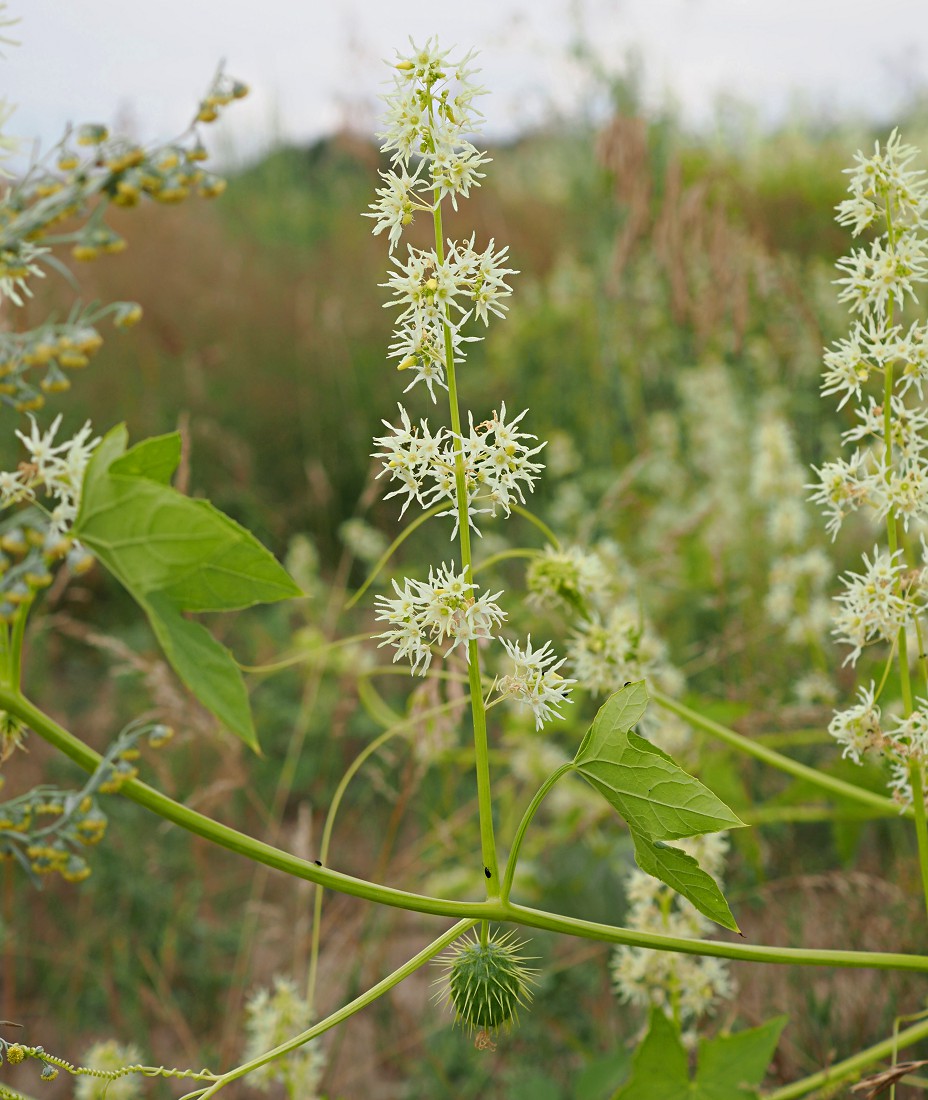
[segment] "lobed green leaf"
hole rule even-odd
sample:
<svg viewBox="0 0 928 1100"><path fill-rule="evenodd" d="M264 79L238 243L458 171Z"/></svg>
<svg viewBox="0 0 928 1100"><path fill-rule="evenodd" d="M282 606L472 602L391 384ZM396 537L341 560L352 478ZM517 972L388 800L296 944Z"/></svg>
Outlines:
<svg viewBox="0 0 928 1100"><path fill-rule="evenodd" d="M768 1068L787 1017L777 1017L756 1028L700 1042L696 1075L690 1080L687 1055L677 1029L659 1008L653 1007L651 1013L648 1034L636 1053L630 1078L613 1096L614 1100L757 1100L759 1087Z"/></svg>
<svg viewBox="0 0 928 1100"><path fill-rule="evenodd" d="M743 826L743 822L703 784L674 763L670 757L648 741L631 731L631 726L641 718L647 703L645 684L641 681L624 688L611 697L599 711L574 760L575 769L609 802L637 833L651 840L670 840Z"/></svg>
<svg viewBox="0 0 928 1100"><path fill-rule="evenodd" d="M300 591L280 564L253 535L205 501L190 499L168 485L180 459L180 440L176 433L147 440L127 451L127 432L121 424L103 438L86 471L80 509L72 531L123 585L144 610L163 649L175 671L206 708L252 747L257 747L245 686L232 654L212 638L202 625L184 620L182 612L228 611L300 595Z"/></svg>
<svg viewBox="0 0 928 1100"><path fill-rule="evenodd" d="M733 931L740 931L727 902L714 878L701 868L696 859L680 849L668 845L661 841L652 841L632 829L636 861L641 870L666 884L689 901L708 918Z"/></svg>

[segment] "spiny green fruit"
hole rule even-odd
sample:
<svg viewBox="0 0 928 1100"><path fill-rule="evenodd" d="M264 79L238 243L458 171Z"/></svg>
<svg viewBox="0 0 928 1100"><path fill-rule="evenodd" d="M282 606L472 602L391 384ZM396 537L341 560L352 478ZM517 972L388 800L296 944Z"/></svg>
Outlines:
<svg viewBox="0 0 928 1100"><path fill-rule="evenodd" d="M455 1020L472 1031L488 1033L517 1020L517 1009L528 1004L532 998L530 989L535 971L524 965L527 959L519 953L524 945L510 933L503 935L492 933L484 944L477 935L463 938L438 960L446 969L442 980L442 994L455 1011Z"/></svg>

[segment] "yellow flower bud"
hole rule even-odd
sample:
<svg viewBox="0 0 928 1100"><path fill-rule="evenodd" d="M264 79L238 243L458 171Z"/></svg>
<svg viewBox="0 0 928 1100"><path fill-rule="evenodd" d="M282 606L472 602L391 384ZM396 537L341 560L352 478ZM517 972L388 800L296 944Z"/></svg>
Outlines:
<svg viewBox="0 0 928 1100"><path fill-rule="evenodd" d="M85 124L79 128L77 135L77 143L84 146L93 145L98 145L106 141L109 136L109 132L107 128L100 124Z"/></svg>
<svg viewBox="0 0 928 1100"><path fill-rule="evenodd" d="M114 313L113 324L118 327L128 328L138 323L142 318L143 314L142 307L136 303L119 303Z"/></svg>
<svg viewBox="0 0 928 1100"><path fill-rule="evenodd" d="M66 369L80 369L86 367L89 362L88 356L78 351L65 351L60 354L58 360L60 366Z"/></svg>
<svg viewBox="0 0 928 1100"><path fill-rule="evenodd" d="M56 352L56 346L46 341L40 341L30 347L23 357L23 361L28 365L44 365L51 361L54 357Z"/></svg>

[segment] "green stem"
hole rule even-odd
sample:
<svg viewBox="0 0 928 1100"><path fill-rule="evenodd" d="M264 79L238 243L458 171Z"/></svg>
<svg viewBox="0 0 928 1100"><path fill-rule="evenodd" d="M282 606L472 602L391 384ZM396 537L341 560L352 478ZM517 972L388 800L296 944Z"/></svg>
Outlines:
<svg viewBox="0 0 928 1100"><path fill-rule="evenodd" d="M837 796L853 800L886 814L913 816L909 808L902 809L889 798L849 783L791 759L704 716L658 691L649 684L649 693L654 702L684 719L691 724L744 753L762 761L779 770L810 783Z"/></svg>
<svg viewBox="0 0 928 1100"><path fill-rule="evenodd" d="M312 1027L275 1048L224 1074L206 1090L189 1095L204 1100L215 1095L225 1086L283 1055L287 1054L348 1019L372 1003L432 959L442 950L475 925L476 921L471 919L460 921L401 966L364 993Z"/></svg>
<svg viewBox="0 0 928 1100"><path fill-rule="evenodd" d="M764 1095L763 1100L796 1100L818 1089L837 1084L857 1074L867 1067L928 1036L928 1021L923 1021L826 1069Z"/></svg>
<svg viewBox="0 0 928 1100"><path fill-rule="evenodd" d="M468 644L468 661L482 858L488 899L498 895L499 874L492 813L492 796L489 766L486 712L482 691L478 643L472 639ZM457 442L455 448L455 480L457 504L458 532L460 542L462 570L468 582L472 575L472 559L466 478L463 455L461 423L451 326L446 305L444 312L445 362L452 432ZM443 235L440 195L436 189L433 220L437 264L444 263Z"/></svg>
<svg viewBox="0 0 928 1100"><path fill-rule="evenodd" d="M138 780L124 781L119 792L165 819L232 852L291 875L346 894L393 907L439 916L481 919L488 915L495 919L497 913L488 911L487 903L446 901L384 886L318 866L198 813ZM102 756L66 730L19 693L0 686L0 707L19 718L35 732L88 772L96 771Z"/></svg>
<svg viewBox="0 0 928 1100"><path fill-rule="evenodd" d="M342 800L349 784L367 760L373 755L389 740L411 726L430 717L445 713L453 707L454 703L444 703L428 709L390 727L362 750L345 772L336 789L327 813L322 835L319 858L323 865L327 862L335 819ZM323 890L320 885L315 891L307 999L312 1011L314 1004L321 931L321 915Z"/></svg>
<svg viewBox="0 0 928 1100"><path fill-rule="evenodd" d="M18 608L16 616L13 622L10 636L6 677L6 684L14 690L19 690L21 683L22 653L26 626L31 599Z"/></svg>
<svg viewBox="0 0 928 1100"><path fill-rule="evenodd" d="M553 547L558 550L561 548L560 540L551 528L529 510L520 504L512 503L511 509L537 527Z"/></svg>
<svg viewBox="0 0 928 1100"><path fill-rule="evenodd" d="M684 954L715 957L747 962L847 968L868 968L928 972L928 957L908 954L780 947L691 939L628 929L554 914L508 902L498 904L488 919L497 920L598 941L641 948L671 951Z"/></svg>
<svg viewBox="0 0 928 1100"><path fill-rule="evenodd" d="M334 822L343 797L351 780L367 760L384 744L399 732L395 727L384 732L361 751L345 772L336 789L325 820L320 848L320 860L323 865L327 862L329 849ZM317 886L315 893L308 981L307 982L307 998L312 1016L314 1007L320 943L323 890L321 886Z"/></svg>
<svg viewBox="0 0 928 1100"><path fill-rule="evenodd" d="M315 648L291 655L270 663L259 665L248 665L237 661L238 667L244 672L255 674L272 674L302 664L312 662L321 657L324 662L327 654L338 649L370 641L371 637L370 632L366 632L340 638L334 641L324 643Z"/></svg>
<svg viewBox="0 0 928 1100"><path fill-rule="evenodd" d="M573 768L573 760L564 764L547 778L531 800L522 818L514 838L507 862L501 889L500 897L503 903L508 902L521 847L526 831L542 801L548 792L562 776Z"/></svg>
<svg viewBox="0 0 928 1100"><path fill-rule="evenodd" d="M923 766L920 758L916 757L909 760L909 775L912 791L919 864L926 908L928 913L928 822L926 816Z"/></svg>
<svg viewBox="0 0 928 1100"><path fill-rule="evenodd" d="M0 626L0 683L10 683L10 677L9 672L10 664L11 640L11 632L9 624L3 622Z"/></svg>
<svg viewBox="0 0 928 1100"><path fill-rule="evenodd" d="M799 949L689 939L637 931L544 912L496 899L479 902L457 901L430 897L392 888L320 867L215 821L175 801L138 780L126 780L119 792L165 819L232 852L318 885L380 904L431 915L501 923L514 923L610 943L753 962L916 971L928 973L928 956L873 952ZM0 687L0 706L25 722L38 734L88 772L95 771L102 757L62 727L18 693Z"/></svg>
<svg viewBox="0 0 928 1100"><path fill-rule="evenodd" d="M344 610L348 610L357 603L401 544L419 527L429 519L446 509L446 505L442 503L434 506L415 519L397 536L374 566L362 585L344 605Z"/></svg>
<svg viewBox="0 0 928 1100"><path fill-rule="evenodd" d="M912 759L909 766L909 775L913 793L913 807L920 872L926 909L928 915L928 822L924 798L924 785L921 761ZM892 400L894 385L894 365L891 357L885 365L883 403L884 459L887 483L891 482L893 454L893 432ZM904 624L898 632L898 663L903 701L904 717L908 718L913 712L914 704L909 665L906 628ZM890 507L886 517L887 544L891 558L898 552L898 524L895 512ZM894 252L896 238L888 196L884 196L886 201L886 215L887 237L890 249ZM894 323L895 297L890 295L888 325L891 331ZM898 596L905 598L902 583L897 581L896 588Z"/></svg>
<svg viewBox="0 0 928 1100"><path fill-rule="evenodd" d="M500 551L491 555L473 567L472 572L474 575L478 572L502 561L517 558L526 558L533 559L539 557L539 551L532 549L514 549Z"/></svg>
<svg viewBox="0 0 928 1100"><path fill-rule="evenodd" d="M839 821L862 822L890 816L898 816L898 807L894 804L892 809L881 810L851 809L842 810L826 805L818 805L755 806L749 809L739 809L738 813L745 825L754 827L786 822L805 823L829 821Z"/></svg>

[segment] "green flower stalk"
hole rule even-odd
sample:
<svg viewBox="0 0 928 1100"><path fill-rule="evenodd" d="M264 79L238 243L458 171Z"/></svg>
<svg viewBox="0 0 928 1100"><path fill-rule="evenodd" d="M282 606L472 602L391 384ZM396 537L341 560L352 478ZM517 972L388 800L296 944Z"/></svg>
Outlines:
<svg viewBox="0 0 928 1100"><path fill-rule="evenodd" d="M909 659L909 634L917 635L928 600L928 558L907 545L906 534L920 530L928 517L928 460L925 455L928 424L923 402L928 373L928 326L914 322L907 329L895 320L909 298L916 302L916 287L928 281L928 239L924 234L928 195L924 172L911 167L919 152L893 132L883 148L877 142L873 155L857 154L849 185L850 197L838 205L838 221L857 235L867 229L877 232L868 248L859 248L838 262L840 295L856 316L850 336L826 352L822 394L839 397L839 408L854 399L858 424L843 433L843 440L856 448L851 458L824 463L814 497L826 510L829 530L835 535L846 515L865 508L885 525L886 545L863 557L863 571L846 575L833 630L839 642L851 647L845 663L855 664L865 648L876 642L891 643L898 662L903 714L886 720L878 701L884 686L861 688L857 704L835 714L828 730L843 747L843 755L859 762L865 754L883 754L890 762L892 792L901 806L913 805L926 906L928 902L928 827L925 804L925 763L928 758L928 699L915 697Z"/></svg>
<svg viewBox="0 0 928 1100"><path fill-rule="evenodd" d="M464 331L466 323L505 317L510 294L507 247L476 248L476 240L444 241L441 206L447 198L454 206L481 182L488 159L469 140L480 118L473 101L484 92L471 81L470 54L455 60L432 39L396 61L381 148L393 161L368 215L375 219L374 234L387 233L392 254L418 211L432 215L435 235L434 249L407 248L405 257L395 255L386 285L397 313L394 340L389 352L400 371L411 375L407 392L421 382L434 403L437 388L448 392L450 424L433 431L424 418L416 424L401 404L399 425L384 422L390 433L375 440L385 476L398 485L387 496L405 496L403 511L415 500L424 511L443 504L441 514L452 515L460 550L460 568L451 563L430 569L428 580L393 581L394 596L377 598L378 618L389 627L380 635L381 644L395 647L394 660L409 659L412 673L427 674L436 646L445 658L458 648L468 661L483 865L488 897L498 896L499 884L491 801L486 710L481 679L479 643L493 640L507 615L497 602L502 593L481 592L474 581L470 535L477 515L511 514L532 490L542 465L534 460L543 447L521 426L526 411L510 418L504 405L486 417L468 412L466 430L460 409L456 372L465 359L464 345L479 338ZM558 713L572 682L558 673L560 663L546 646L534 647L504 642L515 668L500 690L531 708L538 726Z"/></svg>

